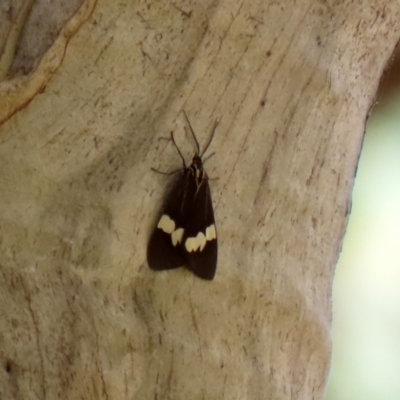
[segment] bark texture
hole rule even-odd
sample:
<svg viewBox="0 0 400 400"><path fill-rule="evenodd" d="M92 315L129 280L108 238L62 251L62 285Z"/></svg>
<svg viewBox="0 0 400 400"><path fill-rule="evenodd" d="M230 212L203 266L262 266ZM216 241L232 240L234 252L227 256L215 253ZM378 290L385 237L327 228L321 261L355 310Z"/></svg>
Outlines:
<svg viewBox="0 0 400 400"><path fill-rule="evenodd" d="M268 1L261 0L135 1L89 1L51 2L55 10L38 0L27 13L18 0L0 9L1 66L7 65L0 88L0 394L2 399L302 399L322 399L329 373L332 282L350 208L352 187L363 138L364 126L381 77L400 35L400 3L387 0L366 0L362 2ZM219 259L216 279L210 283L196 278L185 269L155 273L147 268L145 246L170 179L152 172L149 167L173 171L181 162L170 142L162 140L172 129L188 161L194 150L185 132L184 108L201 142L205 142L216 119L221 119L211 148L218 153L206 163L211 185L219 239Z"/></svg>

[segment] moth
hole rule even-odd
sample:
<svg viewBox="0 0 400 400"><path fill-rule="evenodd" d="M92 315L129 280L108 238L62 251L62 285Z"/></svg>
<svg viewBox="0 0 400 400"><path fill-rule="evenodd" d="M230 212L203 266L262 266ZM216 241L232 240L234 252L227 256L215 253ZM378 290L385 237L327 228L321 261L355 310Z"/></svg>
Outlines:
<svg viewBox="0 0 400 400"><path fill-rule="evenodd" d="M191 163L188 167L184 158L174 139L173 132L171 132L171 140L178 152L182 160L183 168L170 173L160 173L169 175L180 172L173 182L168 193L165 198L161 211L161 215L148 243L147 256L149 267L153 270L167 270L185 266L197 276L206 280L213 280L216 271L218 247L216 229L208 176L204 170L202 158L213 140L218 121L215 122L212 132L204 150L200 153L200 146L186 113L183 111L196 146L196 150Z"/></svg>

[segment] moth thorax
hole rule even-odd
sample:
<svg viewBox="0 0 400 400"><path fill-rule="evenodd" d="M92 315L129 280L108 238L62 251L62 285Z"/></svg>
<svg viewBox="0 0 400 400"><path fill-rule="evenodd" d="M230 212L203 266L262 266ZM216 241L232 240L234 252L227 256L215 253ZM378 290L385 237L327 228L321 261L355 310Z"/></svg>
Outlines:
<svg viewBox="0 0 400 400"><path fill-rule="evenodd" d="M198 166L199 165L192 164L190 168L192 175L196 180L197 181L201 181L205 174L202 165Z"/></svg>
<svg viewBox="0 0 400 400"><path fill-rule="evenodd" d="M203 164L201 159L196 153L193 157L191 166L190 167L191 172L193 177L196 179L197 183L200 183L203 178L204 175Z"/></svg>
<svg viewBox="0 0 400 400"><path fill-rule="evenodd" d="M192 165L198 168L198 169L202 169L203 168L203 164L201 159L199 155L195 154L193 157L192 161Z"/></svg>

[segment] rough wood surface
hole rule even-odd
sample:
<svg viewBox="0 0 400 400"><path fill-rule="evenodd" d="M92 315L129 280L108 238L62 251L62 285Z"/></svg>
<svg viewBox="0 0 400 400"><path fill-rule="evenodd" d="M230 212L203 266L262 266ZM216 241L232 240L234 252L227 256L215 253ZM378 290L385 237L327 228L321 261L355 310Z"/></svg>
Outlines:
<svg viewBox="0 0 400 400"><path fill-rule="evenodd" d="M227 0L112 2L84 1L77 10L57 9L68 17L38 59L24 58L24 29L11 75L0 84L0 399L19 399L323 399L330 363L331 287L350 208L352 187L363 138L364 126L383 71L400 36L400 4L389 0L346 2ZM169 178L153 173L150 168L173 169L181 165L173 146L162 138L173 130L188 160L194 151L186 133L181 109L185 109L201 141L205 141L216 118L221 118L212 148L218 153L205 164L209 175L220 178L211 182L220 246L217 274L214 282L201 281L184 269L158 273L149 270L145 257L147 240ZM14 15L1 9L1 16L12 28ZM40 13L41 1L34 3L31 13ZM0 50L10 36L2 31ZM33 23L28 15L25 31Z"/></svg>

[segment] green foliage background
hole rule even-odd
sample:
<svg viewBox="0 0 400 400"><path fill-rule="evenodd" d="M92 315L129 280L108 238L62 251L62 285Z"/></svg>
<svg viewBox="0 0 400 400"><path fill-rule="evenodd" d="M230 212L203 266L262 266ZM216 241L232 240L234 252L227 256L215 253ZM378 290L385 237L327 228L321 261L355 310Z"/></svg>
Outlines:
<svg viewBox="0 0 400 400"><path fill-rule="evenodd" d="M375 107L368 123L353 193L353 206L344 242L343 249L336 271L333 294L333 356L331 373L326 400L400 400L400 394L400 94L384 107Z"/></svg>

